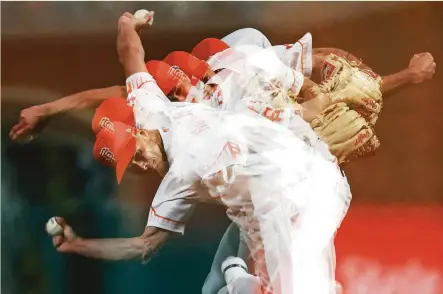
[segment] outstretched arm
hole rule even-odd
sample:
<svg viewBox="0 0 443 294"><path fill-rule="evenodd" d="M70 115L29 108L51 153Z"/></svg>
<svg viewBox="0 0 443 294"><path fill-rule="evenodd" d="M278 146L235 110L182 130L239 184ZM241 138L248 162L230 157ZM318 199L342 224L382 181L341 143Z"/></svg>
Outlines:
<svg viewBox="0 0 443 294"><path fill-rule="evenodd" d="M10 131L10 138L16 142L24 137L28 136L32 133L40 131L48 120L54 116L74 111L96 107L104 100L111 97L120 97L125 98L127 94L125 86L113 86L105 88L96 89L79 92L59 99L55 101L40 105L32 106L21 111L19 121Z"/></svg>
<svg viewBox="0 0 443 294"><path fill-rule="evenodd" d="M141 236L133 238L100 239L81 239L74 243L73 252L77 254L92 258L111 260L125 260L129 259L140 258L143 262L147 262L151 258L153 253L157 251L165 242L172 233L155 227L147 227Z"/></svg>
<svg viewBox="0 0 443 294"><path fill-rule="evenodd" d="M65 224L64 229L63 236L57 236L53 237L53 243L59 252L66 253L73 253L92 258L108 260L127 260L136 258L140 258L146 263L154 253L162 246L169 236L174 233L155 227L146 227L144 232L141 236L132 238L98 239L83 239L76 236L71 227Z"/></svg>
<svg viewBox="0 0 443 294"><path fill-rule="evenodd" d="M192 214L196 205L196 192L191 184L178 177L173 173L167 173L161 183L153 200L147 224L142 235L134 238L96 239L84 239L76 236L71 227L60 217L56 217L57 222L63 229L63 234L53 237L52 241L58 252L67 253L73 253L92 258L111 260L124 260L138 258L142 258L142 261L147 262L154 252L156 252L165 242L169 237L175 235L179 236L184 234L186 223Z"/></svg>
<svg viewBox="0 0 443 294"><path fill-rule="evenodd" d="M43 128L48 119L56 115L76 110L96 107L105 99L118 96L126 98L127 94L125 86L114 86L106 88L90 90L73 94L55 101L45 104L31 107L23 110L20 115L19 122L11 129L10 134L11 139L15 141L21 140L25 138L30 138L31 133L38 131ZM128 22L125 23L124 15L119 19L119 31L117 45L120 61L124 64L126 73L145 72L146 70L144 63L144 51L137 33L141 27L137 22L128 26ZM144 24L150 19L148 19L142 23Z"/></svg>
<svg viewBox="0 0 443 294"><path fill-rule="evenodd" d="M76 93L62 98L52 102L41 105L40 106L47 117L72 111L93 108L97 107L102 101L108 98L113 97L120 97L124 98L127 96L125 86L113 86L105 88L94 89Z"/></svg>
<svg viewBox="0 0 443 294"><path fill-rule="evenodd" d="M415 54L411 59L408 67L405 69L396 73L382 77L383 81L382 88L382 92L385 97L389 94L393 94L406 88L412 85L421 83L431 79L435 73L436 68L436 64L433 57L430 53L422 53L418 54Z"/></svg>
<svg viewBox="0 0 443 294"><path fill-rule="evenodd" d="M382 85L381 90L384 97L385 98L397 92L405 89L412 85L421 83L431 79L435 73L436 65L433 56L429 53L421 53L413 55L408 67L402 70L392 74L384 76L382 76ZM371 68L361 62L361 60L350 53L344 50L336 48L317 48L313 50L313 75L317 81L319 80L321 69L327 56L332 53L358 63L360 63L359 68L365 70L372 70Z"/></svg>

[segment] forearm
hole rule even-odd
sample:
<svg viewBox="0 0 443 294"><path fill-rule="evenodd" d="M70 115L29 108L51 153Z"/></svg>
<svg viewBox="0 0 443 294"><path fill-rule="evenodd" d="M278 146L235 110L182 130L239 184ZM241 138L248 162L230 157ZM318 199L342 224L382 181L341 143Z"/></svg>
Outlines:
<svg viewBox="0 0 443 294"><path fill-rule="evenodd" d="M150 253L153 249L150 247L148 242L144 242L144 240L139 238L129 238L125 239L78 239L73 245L73 252L77 254L92 258L110 260L125 260L140 257L140 258L146 253Z"/></svg>
<svg viewBox="0 0 443 294"><path fill-rule="evenodd" d="M126 97L126 90L124 86L114 86L105 88L89 90L73 94L62 98L55 101L51 102L41 105L43 112L45 116L49 117L73 111L92 108L96 107L104 100L111 97Z"/></svg>
<svg viewBox="0 0 443 294"><path fill-rule="evenodd" d="M391 95L398 91L402 90L413 83L412 79L412 75L408 69L404 69L404 70L398 72L390 75L384 76L382 78L383 83L382 81L381 91L383 95L384 99L385 98L389 95Z"/></svg>
<svg viewBox="0 0 443 294"><path fill-rule="evenodd" d="M140 237L130 238L100 239L78 239L73 243L72 252L88 257L93 258L109 260L126 260L136 258L140 258L144 261L148 260L154 252L158 250L172 233L155 227L146 227L144 234Z"/></svg>
<svg viewBox="0 0 443 294"><path fill-rule="evenodd" d="M120 62L124 68L126 77L128 77L135 73L142 72L147 72L146 67L144 62L144 58L145 54L140 38L133 25L125 18L121 17L118 24L117 47L117 51L119 58Z"/></svg>

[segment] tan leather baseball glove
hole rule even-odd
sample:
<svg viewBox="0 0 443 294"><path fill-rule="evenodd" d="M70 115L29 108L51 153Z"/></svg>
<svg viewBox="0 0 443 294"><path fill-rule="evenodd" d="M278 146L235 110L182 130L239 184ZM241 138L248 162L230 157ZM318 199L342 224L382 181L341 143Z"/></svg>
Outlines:
<svg viewBox="0 0 443 294"><path fill-rule="evenodd" d="M345 103L341 102L329 106L318 115L310 124L313 129L322 140L327 143L332 154L336 156L340 165L345 164L357 158L371 155L378 148L380 144L372 125L365 120L357 111L351 109Z"/></svg>
<svg viewBox="0 0 443 294"><path fill-rule="evenodd" d="M360 114L370 124L375 125L382 108L382 97L381 88L382 80L380 76L372 71L360 69L355 62L350 62L344 58L331 53L327 58L322 69L322 83L313 87L311 91L316 94L325 93L329 94L333 103L340 102L344 102L348 105L350 109L354 110Z"/></svg>

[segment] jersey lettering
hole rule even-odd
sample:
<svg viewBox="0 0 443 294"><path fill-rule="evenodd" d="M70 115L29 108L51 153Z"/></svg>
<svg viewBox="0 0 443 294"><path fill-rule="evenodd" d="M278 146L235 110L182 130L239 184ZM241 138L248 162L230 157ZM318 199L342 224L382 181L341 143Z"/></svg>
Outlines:
<svg viewBox="0 0 443 294"><path fill-rule="evenodd" d="M282 120L282 114L283 110L279 109L275 110L270 107L266 107L266 108L263 113L263 116L274 122L281 122Z"/></svg>

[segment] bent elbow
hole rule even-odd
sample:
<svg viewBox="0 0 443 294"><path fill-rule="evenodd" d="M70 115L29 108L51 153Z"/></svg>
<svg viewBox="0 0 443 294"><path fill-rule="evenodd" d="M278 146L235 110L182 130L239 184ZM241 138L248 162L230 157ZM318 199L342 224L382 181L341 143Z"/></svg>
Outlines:
<svg viewBox="0 0 443 294"><path fill-rule="evenodd" d="M136 238L137 246L138 250L137 251L139 252L138 256L143 264L145 264L149 262L152 257L154 250L153 248L149 237L144 234Z"/></svg>

